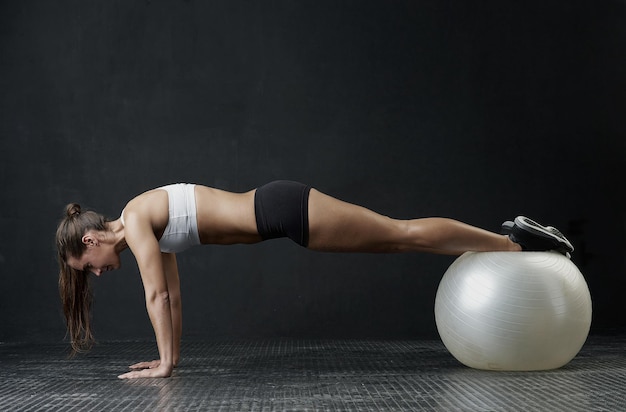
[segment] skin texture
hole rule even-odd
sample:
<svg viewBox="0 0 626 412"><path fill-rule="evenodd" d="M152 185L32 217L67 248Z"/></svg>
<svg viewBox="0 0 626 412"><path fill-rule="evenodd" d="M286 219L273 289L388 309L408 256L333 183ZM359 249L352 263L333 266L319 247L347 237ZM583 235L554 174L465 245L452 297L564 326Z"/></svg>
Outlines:
<svg viewBox="0 0 626 412"><path fill-rule="evenodd" d="M68 257L67 264L76 269L90 271L99 276L104 272L120 268L120 253L128 247L137 261L144 287L146 306L156 337L159 359L130 365L130 372L120 375L121 379L153 377L169 377L180 358L180 343L182 328L182 307L178 269L175 254L161 253L158 242L168 223L168 195L164 190L156 189L144 193L131 200L124 209L124 225L120 219L108 223L107 231L89 231L81 238L87 249L81 257ZM389 253L396 252L423 252L453 255L459 255L467 251L520 251L520 246L506 237L446 218L429 218L409 220L397 220L376 213L368 209L339 200L312 189L309 198L309 249L320 251ZM202 244L256 243L262 241L257 231L254 207L254 191L243 193L233 193L199 185L195 187L198 229Z"/></svg>

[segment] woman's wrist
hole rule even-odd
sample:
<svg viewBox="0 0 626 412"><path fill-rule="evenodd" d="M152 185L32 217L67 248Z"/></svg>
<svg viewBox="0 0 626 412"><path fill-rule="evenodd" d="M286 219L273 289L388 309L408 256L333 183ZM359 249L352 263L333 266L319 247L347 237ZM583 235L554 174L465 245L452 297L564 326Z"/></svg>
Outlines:
<svg viewBox="0 0 626 412"><path fill-rule="evenodd" d="M161 361L159 368L166 372L168 376L170 375L174 368L175 367L173 363L171 362L165 362Z"/></svg>

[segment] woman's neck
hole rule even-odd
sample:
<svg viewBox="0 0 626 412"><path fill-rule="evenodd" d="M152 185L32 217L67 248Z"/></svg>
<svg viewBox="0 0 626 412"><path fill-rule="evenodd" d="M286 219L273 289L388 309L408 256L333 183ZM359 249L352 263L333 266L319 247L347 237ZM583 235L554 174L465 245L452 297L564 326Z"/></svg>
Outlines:
<svg viewBox="0 0 626 412"><path fill-rule="evenodd" d="M119 253L128 248L125 238L125 230L123 225L120 219L118 219L113 221L107 222L107 234L111 237L110 241L114 243L114 246L117 253Z"/></svg>

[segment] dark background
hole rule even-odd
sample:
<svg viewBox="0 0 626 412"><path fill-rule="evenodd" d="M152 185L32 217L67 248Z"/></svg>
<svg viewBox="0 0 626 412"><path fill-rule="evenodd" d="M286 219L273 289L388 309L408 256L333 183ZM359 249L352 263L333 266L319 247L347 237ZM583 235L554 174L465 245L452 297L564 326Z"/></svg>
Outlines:
<svg viewBox="0 0 626 412"><path fill-rule="evenodd" d="M24 1L0 1L0 341L60 341L65 337L57 290L54 233L66 202L75 201L115 218L130 198L145 190L171 182L195 182L243 192L273 179L301 180L335 196L395 217L449 216L495 231L502 222L521 213L563 229L577 247L573 259L587 279L594 304L593 333L616 332L625 326L626 225L624 187L626 144L626 2L620 1L364 1ZM437 337L433 309L438 281L453 258L430 255L335 255L310 252L282 239L251 246L202 246L178 255L184 299L184 338L241 337ZM132 256L125 252L123 269L94 280L96 337L100 339L150 339L153 335L145 310L141 282Z"/></svg>

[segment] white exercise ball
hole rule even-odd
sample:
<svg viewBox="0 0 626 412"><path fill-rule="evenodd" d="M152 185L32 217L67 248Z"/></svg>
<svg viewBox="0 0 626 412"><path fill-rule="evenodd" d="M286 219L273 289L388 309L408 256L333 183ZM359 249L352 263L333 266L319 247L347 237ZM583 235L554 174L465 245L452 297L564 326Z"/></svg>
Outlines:
<svg viewBox="0 0 626 412"><path fill-rule="evenodd" d="M437 291L435 303L435 318L438 331L445 346L458 361L472 368L490 370L526 371L555 369L565 365L579 352L587 338L591 324L592 306L589 290L582 274L571 260L557 252L467 252L455 260L443 276Z"/></svg>

